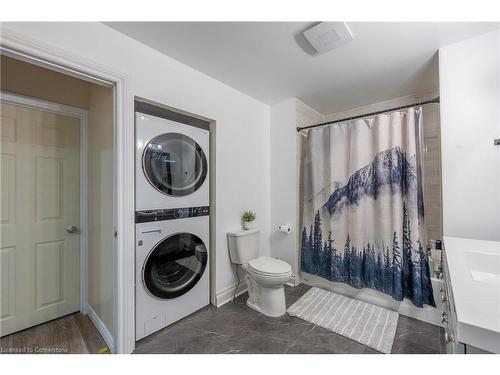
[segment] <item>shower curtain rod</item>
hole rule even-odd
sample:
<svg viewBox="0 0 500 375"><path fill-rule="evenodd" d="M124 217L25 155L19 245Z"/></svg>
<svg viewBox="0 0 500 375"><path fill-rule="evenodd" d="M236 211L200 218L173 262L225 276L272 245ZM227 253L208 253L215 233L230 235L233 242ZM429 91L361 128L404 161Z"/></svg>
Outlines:
<svg viewBox="0 0 500 375"><path fill-rule="evenodd" d="M420 106L433 103L440 103L440 98L438 95L437 97L424 101L406 105L374 112L364 114L327 122L308 126L302 127L297 127L297 132L307 129L337 123L367 117L374 116L380 114L391 112L411 107Z"/></svg>

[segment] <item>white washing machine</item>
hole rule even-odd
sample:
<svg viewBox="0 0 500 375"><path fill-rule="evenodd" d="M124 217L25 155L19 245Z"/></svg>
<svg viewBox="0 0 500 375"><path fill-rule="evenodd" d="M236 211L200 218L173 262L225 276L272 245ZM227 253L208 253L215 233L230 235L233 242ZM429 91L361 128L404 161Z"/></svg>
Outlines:
<svg viewBox="0 0 500 375"><path fill-rule="evenodd" d="M136 341L184 317L209 304L209 206L136 212Z"/></svg>
<svg viewBox="0 0 500 375"><path fill-rule="evenodd" d="M205 206L209 204L209 123L191 117L141 103L136 109L136 210L147 210L171 208ZM159 117L166 113L170 119Z"/></svg>
<svg viewBox="0 0 500 375"><path fill-rule="evenodd" d="M136 341L184 317L209 304L209 197L209 122L143 102L135 101L136 117Z"/></svg>

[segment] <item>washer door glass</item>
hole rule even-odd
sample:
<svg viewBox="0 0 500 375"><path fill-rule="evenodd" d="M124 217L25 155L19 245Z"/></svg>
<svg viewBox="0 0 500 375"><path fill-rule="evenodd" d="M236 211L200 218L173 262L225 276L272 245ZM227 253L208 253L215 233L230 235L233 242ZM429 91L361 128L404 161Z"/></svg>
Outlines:
<svg viewBox="0 0 500 375"><path fill-rule="evenodd" d="M146 146L143 155L143 169L146 176L150 183L159 191L167 195L174 196L182 196L190 194L194 192L201 187L206 177L208 168L206 156L201 148L194 140L189 137L179 133L166 133L152 139Z"/></svg>
<svg viewBox="0 0 500 375"><path fill-rule="evenodd" d="M208 259L206 247L201 239L195 235L190 233L178 233L163 240L155 246L149 255L145 263L143 271L143 278L145 286L150 293L155 296L164 299L175 298L187 292L194 287L201 277L205 269Z"/></svg>

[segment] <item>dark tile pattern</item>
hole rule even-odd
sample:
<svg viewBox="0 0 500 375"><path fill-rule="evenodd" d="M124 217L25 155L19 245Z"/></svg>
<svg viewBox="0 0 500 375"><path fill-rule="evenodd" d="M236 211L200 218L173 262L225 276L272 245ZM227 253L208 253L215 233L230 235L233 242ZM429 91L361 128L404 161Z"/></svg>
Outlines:
<svg viewBox="0 0 500 375"><path fill-rule="evenodd" d="M15 333L4 337L0 338L0 353L13 353L48 354L52 353L63 354L94 354L107 347L101 336L88 317L79 313L75 313Z"/></svg>
<svg viewBox="0 0 500 375"><path fill-rule="evenodd" d="M309 353L322 354L380 354L376 350L295 317L287 315L277 318L270 318L258 313L246 306L247 293L217 309L213 306L208 306L156 333L151 335L136 343L135 353L231 353L242 354L246 353L261 354L305 354ZM400 315L392 353L420 354L439 353L443 350L442 337L442 328ZM294 287L285 287L287 308L296 302L310 287L304 284Z"/></svg>
<svg viewBox="0 0 500 375"><path fill-rule="evenodd" d="M398 324L392 351L392 353L403 354L439 354L443 351L445 354L445 348L442 348L442 343L444 335L444 331L442 328L420 321L416 319L400 315L398 320Z"/></svg>

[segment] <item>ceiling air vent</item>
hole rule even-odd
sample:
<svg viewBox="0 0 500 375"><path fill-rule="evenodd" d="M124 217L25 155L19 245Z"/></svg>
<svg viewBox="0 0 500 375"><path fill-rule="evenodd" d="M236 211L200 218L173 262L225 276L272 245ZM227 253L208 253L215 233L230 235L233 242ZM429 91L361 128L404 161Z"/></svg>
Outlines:
<svg viewBox="0 0 500 375"><path fill-rule="evenodd" d="M322 22L302 32L305 38L318 53L324 53L338 47L343 44L355 39L351 31L345 22Z"/></svg>

